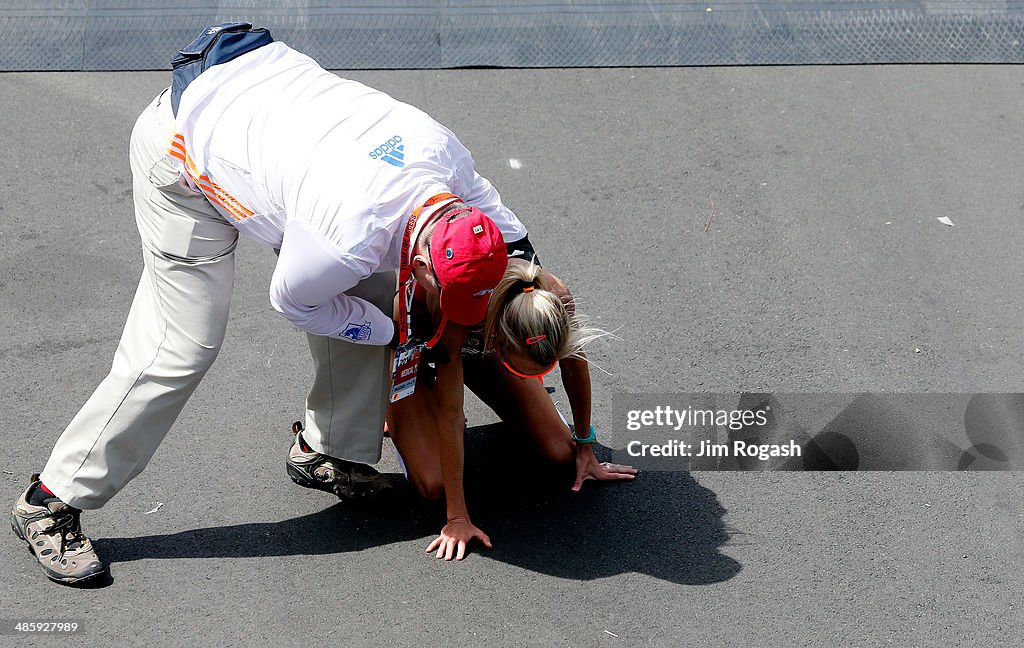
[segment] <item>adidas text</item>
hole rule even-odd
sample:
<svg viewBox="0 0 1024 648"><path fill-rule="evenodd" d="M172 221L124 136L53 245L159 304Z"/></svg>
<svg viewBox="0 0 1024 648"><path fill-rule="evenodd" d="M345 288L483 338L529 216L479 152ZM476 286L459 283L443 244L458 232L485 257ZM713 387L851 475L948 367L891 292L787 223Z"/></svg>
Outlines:
<svg viewBox="0 0 1024 648"><path fill-rule="evenodd" d="M378 146L369 153L369 157L375 160L379 159L392 165L398 167L404 167L404 147L401 136L395 135Z"/></svg>

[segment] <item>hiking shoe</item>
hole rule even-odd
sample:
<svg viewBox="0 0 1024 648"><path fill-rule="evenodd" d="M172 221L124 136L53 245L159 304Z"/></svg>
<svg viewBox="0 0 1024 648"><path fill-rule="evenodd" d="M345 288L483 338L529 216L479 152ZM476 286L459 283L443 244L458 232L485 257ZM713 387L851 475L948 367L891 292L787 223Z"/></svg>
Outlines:
<svg viewBox="0 0 1024 648"><path fill-rule="evenodd" d="M33 475L31 484L16 502L11 514L12 529L19 538L27 542L46 576L56 582L69 585L88 585L102 579L108 571L96 553L89 538L84 535L80 523L80 510L69 506L56 497L47 495L43 492L35 493L41 484L37 475Z"/></svg>
<svg viewBox="0 0 1024 648"><path fill-rule="evenodd" d="M394 485L383 475L370 466L335 458L316 452L305 443L302 436L303 426L300 421L295 421L291 428L294 438L287 460L287 471L292 481L301 486L333 493L344 501L354 503L367 503L380 497L390 495L396 490Z"/></svg>

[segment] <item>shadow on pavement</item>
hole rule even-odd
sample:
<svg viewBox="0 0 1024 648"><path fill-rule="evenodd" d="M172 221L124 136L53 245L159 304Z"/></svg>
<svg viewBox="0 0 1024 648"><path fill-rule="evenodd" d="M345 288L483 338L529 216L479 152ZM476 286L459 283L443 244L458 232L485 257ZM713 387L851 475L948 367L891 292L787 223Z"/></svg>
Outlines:
<svg viewBox="0 0 1024 648"><path fill-rule="evenodd" d="M499 425L468 429L466 483L474 522L491 536L495 547L490 550L473 549L482 556L560 578L587 580L634 572L681 584L708 584L724 581L739 573L741 565L718 550L730 538L722 518L725 512L714 493L683 472L643 472L632 482L615 484L588 482L580 493L570 492L571 474L555 472L523 454L519 447L506 441L516 436ZM366 510L339 504L313 514L272 523L256 523L187 530L171 534L96 540L98 550L112 563L154 558L260 557L305 554L344 553L433 536L440 530L441 510L416 500L407 487L401 499ZM598 448L599 459L607 460L612 452L606 448Z"/></svg>
<svg viewBox="0 0 1024 648"><path fill-rule="evenodd" d="M745 394L740 401L742 407L755 409L770 405L772 409L768 424L762 428L754 426L730 435L730 442L738 439L754 443L784 443L791 439L801 441L803 457L766 462L751 458L736 462L736 468L747 470L795 470L814 471L837 470L934 470L949 471L1018 470L1024 467L1024 393L1004 393L956 394L922 393L918 394L860 394L835 415L821 430L812 436L803 427L798 415L787 411L787 404L771 394Z"/></svg>

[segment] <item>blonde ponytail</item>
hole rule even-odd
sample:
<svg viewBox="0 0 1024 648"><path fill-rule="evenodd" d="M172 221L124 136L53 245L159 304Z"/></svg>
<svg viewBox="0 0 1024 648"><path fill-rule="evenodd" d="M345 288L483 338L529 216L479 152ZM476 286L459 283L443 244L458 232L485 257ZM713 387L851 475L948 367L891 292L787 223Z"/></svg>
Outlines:
<svg viewBox="0 0 1024 648"><path fill-rule="evenodd" d="M567 303L542 285L540 266L532 262L530 265L512 264L493 291L486 316L484 332L487 350L501 349L507 353L524 354L539 366L550 366L560 359L583 356L583 347L594 339L608 334L604 330L583 326L570 299Z"/></svg>

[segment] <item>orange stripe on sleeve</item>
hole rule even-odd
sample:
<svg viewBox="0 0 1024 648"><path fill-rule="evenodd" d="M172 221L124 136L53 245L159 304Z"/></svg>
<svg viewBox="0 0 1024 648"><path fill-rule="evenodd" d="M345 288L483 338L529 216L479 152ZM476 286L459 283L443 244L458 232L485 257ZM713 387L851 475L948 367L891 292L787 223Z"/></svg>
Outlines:
<svg viewBox="0 0 1024 648"><path fill-rule="evenodd" d="M248 209L244 205L205 174L201 174L197 166L189 155L184 143L184 138L182 134L176 133L171 141L168 153L174 158L182 162L186 172L190 175L210 201L219 206L238 222L254 214L252 210Z"/></svg>

